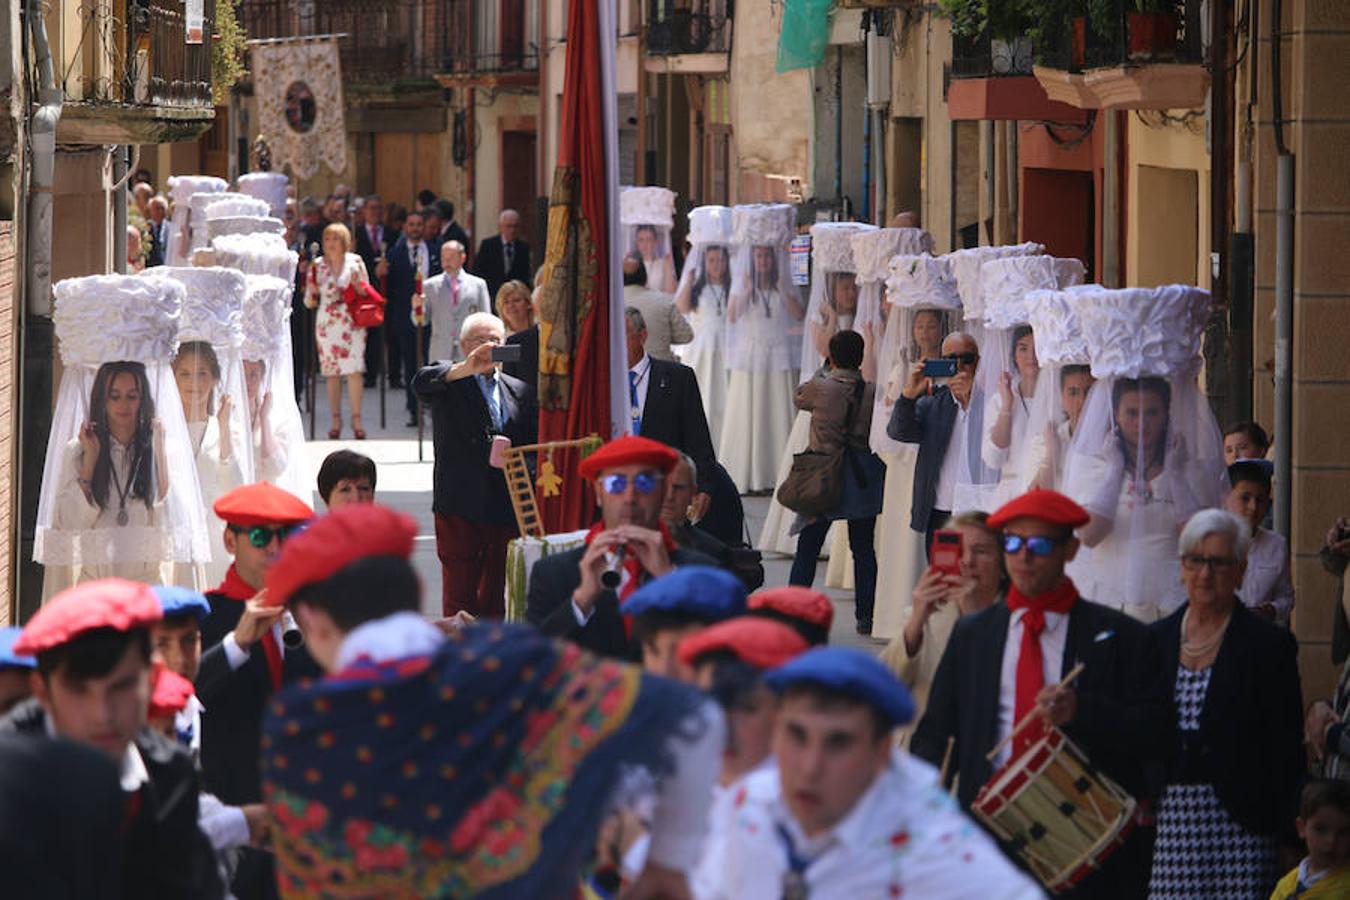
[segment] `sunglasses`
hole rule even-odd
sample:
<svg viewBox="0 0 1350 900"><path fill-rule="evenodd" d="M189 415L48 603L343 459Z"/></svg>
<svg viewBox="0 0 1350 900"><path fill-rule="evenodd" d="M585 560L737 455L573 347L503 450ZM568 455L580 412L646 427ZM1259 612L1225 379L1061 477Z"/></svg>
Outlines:
<svg viewBox="0 0 1350 900"><path fill-rule="evenodd" d="M1004 534L1003 539L1003 546L1004 552L1010 555L1017 555L1024 547L1035 557L1047 557L1053 553L1056 546L1063 543L1065 539L1047 536L1034 536L1028 537L1012 534Z"/></svg>
<svg viewBox="0 0 1350 900"><path fill-rule="evenodd" d="M979 354L974 352L944 354L942 358L946 360L951 360L956 362L960 365L973 365L977 363L979 358Z"/></svg>
<svg viewBox="0 0 1350 900"><path fill-rule="evenodd" d="M643 472L632 476L632 482L635 489L639 494L650 495L655 491L662 480L663 476L659 474ZM624 493L627 489L630 477L622 474L611 474L601 477L600 482L606 493L616 496Z"/></svg>
<svg viewBox="0 0 1350 900"><path fill-rule="evenodd" d="M241 535L247 535L250 544L254 547L260 549L267 547L274 538L283 543L303 527L299 525L289 525L276 527L261 526L243 527L230 526L232 531Z"/></svg>

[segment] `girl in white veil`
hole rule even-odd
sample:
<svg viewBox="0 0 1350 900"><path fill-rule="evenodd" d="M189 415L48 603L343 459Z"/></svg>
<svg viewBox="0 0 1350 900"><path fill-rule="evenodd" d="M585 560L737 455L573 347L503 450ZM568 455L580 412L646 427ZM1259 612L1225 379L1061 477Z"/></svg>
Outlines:
<svg viewBox="0 0 1350 900"><path fill-rule="evenodd" d="M795 208L782 204L735 207L732 292L727 307L727 359L729 371L727 418L718 445L718 457L742 493L773 490L791 428L797 382L796 350L790 330L805 314L790 272L788 252L793 233L790 222L795 221Z"/></svg>
<svg viewBox="0 0 1350 900"><path fill-rule="evenodd" d="M682 360L695 371L714 446L719 442L726 409L728 378L724 348L726 309L731 289L731 251L733 217L731 208L719 206L703 206L689 212L689 239L691 247L675 297L676 308L689 318L694 331L694 340L683 348Z"/></svg>
<svg viewBox="0 0 1350 900"><path fill-rule="evenodd" d="M1087 344L1083 337L1076 299L1083 291L1102 289L1098 284L1053 291L1037 291L1028 296L1028 311L1045 390L1037 393L1027 426L1028 462L1034 473L1031 488L1063 490L1065 465L1071 440L1079 424L1094 382ZM1082 548L1080 554L1090 552Z"/></svg>
<svg viewBox="0 0 1350 900"><path fill-rule="evenodd" d="M257 479L273 483L312 505L313 483L306 454L303 423L294 393L289 321L293 281L265 275L249 275L244 318L243 362L248 413Z"/></svg>
<svg viewBox="0 0 1350 900"><path fill-rule="evenodd" d="M35 537L34 560L45 565L43 599L79 582L113 576L154 583L171 583L175 564L200 564L210 557L200 493L181 404L169 364L177 349L178 319L185 299L182 286L169 280L128 276L94 276L63 281L55 284L54 324L64 367L48 443Z"/></svg>
<svg viewBox="0 0 1350 900"><path fill-rule="evenodd" d="M671 235L674 219L675 193L663 187L648 186L644 187L625 187L620 193L620 219L624 229L626 254L637 253L642 257L647 275L646 288L671 295L676 291L675 270L671 242Z"/></svg>
<svg viewBox="0 0 1350 900"><path fill-rule="evenodd" d="M1220 429L1196 381L1202 362L1200 342L1209 311L1209 293L1190 286L1173 285L1160 288L1086 291L1079 294L1082 329L1090 350L1092 373L1097 378L1070 447L1065 480L1066 492L1090 512L1091 521L1078 532L1083 543L1092 549L1090 557L1071 566L1070 572L1083 597L1122 610L1143 621L1153 621L1174 611L1184 602L1177 548L1180 531L1194 511L1220 505L1225 470Z"/></svg>
<svg viewBox="0 0 1350 900"><path fill-rule="evenodd" d="M175 231L175 238L168 250L165 263L172 266L181 266L190 264L193 246L191 230L194 224L192 220L192 196L199 194L220 195L228 189L228 182L214 176L188 175L184 176L172 176L168 179L169 195L172 202L172 219ZM205 233L205 220L200 218L196 225Z"/></svg>

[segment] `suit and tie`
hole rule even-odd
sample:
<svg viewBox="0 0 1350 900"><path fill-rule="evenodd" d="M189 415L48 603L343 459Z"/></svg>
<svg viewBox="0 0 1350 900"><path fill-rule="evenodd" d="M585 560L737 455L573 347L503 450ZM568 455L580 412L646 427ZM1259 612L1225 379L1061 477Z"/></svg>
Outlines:
<svg viewBox="0 0 1350 900"><path fill-rule="evenodd" d="M1171 698L1174 673L1164 662L1162 641L1144 625L1126 615L1079 598L1055 627L1064 649L1055 671L1063 677L1081 661L1085 666L1075 685L1078 709L1062 730L1083 750L1094 767L1111 777L1136 799L1150 799L1156 792L1158 771L1175 724ZM959 776L958 799L967 809L994 772L986 754L999 742L1006 672L1005 652L1018 653L1018 644L1007 641L1014 615L1003 601L958 621L935 674L925 713L912 737L911 753L940 766L953 739L951 776ZM1145 895L1151 862L1153 828L1139 826L1098 872L1081 883L1068 897L1132 898Z"/></svg>
<svg viewBox="0 0 1350 900"><path fill-rule="evenodd" d="M675 363L676 359L671 345L687 344L693 340L694 333L689 323L675 306L671 295L645 288L639 285L624 285L624 305L637 309L642 315L646 325L647 337L644 343L644 351L654 359Z"/></svg>
<svg viewBox="0 0 1350 900"><path fill-rule="evenodd" d="M528 328L510 335L506 339L506 345L519 345L521 349L521 359L517 362L503 363L503 371L533 386L538 389L539 349L539 327L537 323Z"/></svg>
<svg viewBox="0 0 1350 900"><path fill-rule="evenodd" d="M457 362L463 358L459 342L461 327L468 316L476 312L491 312L491 303L486 284L482 279L461 269L453 274L444 271L424 283L424 296L427 325L431 330L427 361L439 361Z"/></svg>
<svg viewBox="0 0 1350 900"><path fill-rule="evenodd" d="M495 298L502 284L510 280L519 280L532 287L533 272L530 245L522 240L516 240L506 245L500 235L495 235L482 241L474 258L473 273L486 280L491 297Z"/></svg>
<svg viewBox="0 0 1350 900"><path fill-rule="evenodd" d="M354 251L363 259L368 275L383 294L387 288L376 277L377 260L385 257L396 234L382 225L361 224L354 227ZM386 326L382 324L379 328L368 329L365 353L365 375L367 386L372 386L382 367L384 353Z"/></svg>
<svg viewBox="0 0 1350 900"><path fill-rule="evenodd" d="M406 406L411 418L416 412L416 403L411 384L417 369L416 333L411 321L411 300L415 287L415 273L422 272L424 289L427 280L441 273L439 246L426 241L410 244L405 236L401 236L388 253L389 266L386 287L385 331L391 381L406 387Z"/></svg>
<svg viewBox="0 0 1350 900"><path fill-rule="evenodd" d="M146 229L148 238L146 267L152 267L166 265L170 256L171 243L177 232L171 220L166 217L158 223L152 221L147 222Z"/></svg>
<svg viewBox="0 0 1350 900"><path fill-rule="evenodd" d="M516 447L536 443L538 414L533 386L500 372L493 377L472 375L448 382L444 379L452 364L442 361L419 370L413 382L415 392L431 411L435 457L433 507L435 517L437 552L442 564L442 604L446 617L461 609L480 617L502 618L504 611L506 545L518 532L503 471L491 466L488 458L495 435L506 435Z"/></svg>

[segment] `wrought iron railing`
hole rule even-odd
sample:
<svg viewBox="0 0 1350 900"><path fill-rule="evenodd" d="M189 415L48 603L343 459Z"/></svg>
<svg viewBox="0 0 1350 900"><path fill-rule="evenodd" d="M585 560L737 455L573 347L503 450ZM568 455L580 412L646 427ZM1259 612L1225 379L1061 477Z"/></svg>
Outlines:
<svg viewBox="0 0 1350 900"><path fill-rule="evenodd" d="M1092 16L1067 13L1048 21L1044 29L1047 38L1038 46L1037 63L1047 67L1072 72L1131 64L1160 63L1198 64L1204 62L1201 38L1201 0L1187 0L1177 4L1171 13L1139 14L1133 0L1107 0L1105 11ZM1094 4L1099 11L1103 4Z"/></svg>
<svg viewBox="0 0 1350 900"><path fill-rule="evenodd" d="M1031 75L1035 48L1030 40L1024 37L1007 40L992 39L986 31L974 36L954 34L951 73L954 78L978 78L1002 76Z"/></svg>
<svg viewBox="0 0 1350 900"><path fill-rule="evenodd" d="M459 75L522 72L535 72L539 65L540 23L540 5L547 0L446 0L448 28L442 71Z"/></svg>
<svg viewBox="0 0 1350 900"><path fill-rule="evenodd" d="M732 0L647 0L645 21L647 53L658 56L713 52L728 53L731 47Z"/></svg>

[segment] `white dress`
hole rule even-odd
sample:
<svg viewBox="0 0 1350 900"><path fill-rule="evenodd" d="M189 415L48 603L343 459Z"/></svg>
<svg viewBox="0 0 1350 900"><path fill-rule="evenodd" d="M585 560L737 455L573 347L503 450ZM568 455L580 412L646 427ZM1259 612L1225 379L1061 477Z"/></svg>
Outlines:
<svg viewBox="0 0 1350 900"><path fill-rule="evenodd" d="M918 450L917 445L903 445L897 453L880 455L887 467L882 512L877 524L876 539L878 566L872 636L881 639L891 639L901 632L910 612L912 591L926 566L924 535L910 528L914 476Z"/></svg>
<svg viewBox="0 0 1350 900"><path fill-rule="evenodd" d="M989 512L1026 492L1036 473L1034 466L1029 466L1028 461L1034 455L1030 448L1024 445L1028 439L1027 428L1030 417L1029 409L1034 398L1022 397L1014 377L1011 434L1008 447L999 449L992 441L992 431L1002 412L1003 402L1001 392L995 391L987 398L984 415L981 454L985 465L1000 472L999 480Z"/></svg>
<svg viewBox="0 0 1350 900"><path fill-rule="evenodd" d="M697 305L689 315L694 334L693 340L682 348L682 361L694 370L714 446L719 443L727 406L728 376L724 350L726 290L720 286L708 284L701 289Z"/></svg>
<svg viewBox="0 0 1350 900"><path fill-rule="evenodd" d="M221 584L231 563L223 542L224 523L213 512L214 503L224 494L246 482L239 455L235 453L222 461L220 453L220 429L218 417L212 415L201 421L187 423L190 438L195 451L194 456L206 519L208 539L210 543L211 562L199 565L175 563L174 584L194 584L200 590L210 590ZM241 446L242 435L232 435L232 447Z"/></svg>
<svg viewBox="0 0 1350 900"><path fill-rule="evenodd" d="M758 291L754 302L748 302L735 325L738 348L730 371L725 425L719 438L717 455L742 493L776 489L779 466L787 447L795 413L794 398L798 377L790 361L793 355L788 336L778 319L789 315L779 290Z"/></svg>

